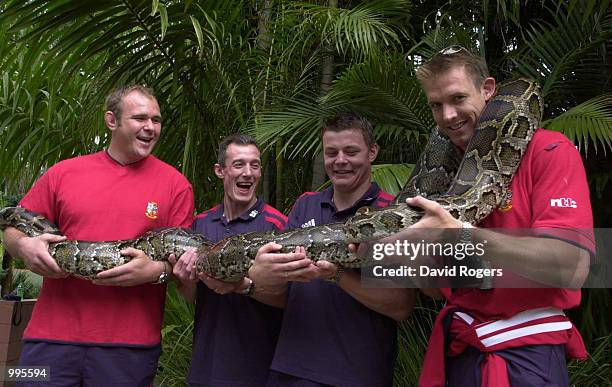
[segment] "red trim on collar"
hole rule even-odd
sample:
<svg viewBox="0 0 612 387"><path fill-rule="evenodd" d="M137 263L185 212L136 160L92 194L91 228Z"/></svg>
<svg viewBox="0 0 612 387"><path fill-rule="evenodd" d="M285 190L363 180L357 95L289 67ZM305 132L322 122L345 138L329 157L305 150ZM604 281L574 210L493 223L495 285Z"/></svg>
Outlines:
<svg viewBox="0 0 612 387"><path fill-rule="evenodd" d="M284 231L285 227L281 221L273 217L272 217L267 216L263 219L267 222L274 224L274 225L278 230L283 231Z"/></svg>
<svg viewBox="0 0 612 387"><path fill-rule="evenodd" d="M217 210L220 206L220 204L217 204L217 205L195 216L197 217L194 218L198 219L202 219L206 217L211 213Z"/></svg>

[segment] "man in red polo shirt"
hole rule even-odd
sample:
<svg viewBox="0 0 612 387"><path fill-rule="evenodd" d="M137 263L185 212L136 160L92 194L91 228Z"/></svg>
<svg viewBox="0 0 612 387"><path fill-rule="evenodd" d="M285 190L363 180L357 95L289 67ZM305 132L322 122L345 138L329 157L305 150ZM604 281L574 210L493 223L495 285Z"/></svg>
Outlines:
<svg viewBox="0 0 612 387"><path fill-rule="evenodd" d="M171 269L168 263L152 261L140 250L129 248L122 253L134 257L129 263L100 273L95 281L89 281L67 276L47 252L48 244L64 238L48 234L32 238L9 226L4 233L5 246L12 255L23 259L30 269L44 277L42 289L30 322L24 334L24 345L19 366L49 366L52 386L149 386L154 378L161 349L160 338L166 287L164 283ZM161 116L158 104L150 89L140 86L129 86L115 90L108 96L104 122L111 132L111 140L107 150L62 161L50 168L33 186L19 204L25 208L40 213L59 226L62 234L71 239L96 241L132 239L150 230L169 226L190 227L193 213L193 192L188 180L174 168L150 155L161 133ZM45 385L35 381L34 386Z"/></svg>
<svg viewBox="0 0 612 387"><path fill-rule="evenodd" d="M408 204L424 209L425 214L419 222L395 236L381 241L391 243L397 240L413 240L425 236L427 241L439 240L434 229L468 229L474 243L486 241L486 256L492 266L546 286L564 287L564 289L545 287L526 289L519 288L467 289L427 289L429 295L443 295L447 302L435 322L420 380L420 386L519 386L568 385L565 355L584 359L586 352L579 333L562 311L580 304L580 290L572 290L580 287L588 273L590 257L594 250L592 234L592 216L585 173L580 156L572 143L562 134L538 128L530 143L509 188L506 201L474 228L454 218L435 202L419 197L408 199ZM485 60L458 46L452 46L440 52L418 69L417 75L422 85L438 127L463 154L485 105L495 93L495 79L489 76ZM514 228L531 229L532 236L519 238L495 233L487 228Z"/></svg>

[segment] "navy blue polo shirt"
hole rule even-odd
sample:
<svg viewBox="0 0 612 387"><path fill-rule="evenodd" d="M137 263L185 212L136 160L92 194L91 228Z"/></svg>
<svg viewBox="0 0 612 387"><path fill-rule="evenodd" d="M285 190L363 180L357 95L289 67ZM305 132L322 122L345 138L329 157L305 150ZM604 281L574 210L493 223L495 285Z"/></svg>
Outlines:
<svg viewBox="0 0 612 387"><path fill-rule="evenodd" d="M231 386L258 387L264 385L268 374L282 320L282 309L271 307L246 296L235 294L219 295L210 290L202 283L198 281L192 360L188 379L188 383L216 386ZM197 216L191 228L206 236L213 242L242 233L260 231L285 230L287 218L280 212L259 198L254 206L237 218L229 222L223 215L224 207L222 203Z"/></svg>
<svg viewBox="0 0 612 387"><path fill-rule="evenodd" d="M325 384L336 386L364 387L391 386L396 356L396 336L397 326L395 321L364 306L334 283L319 280L308 283L294 282L290 284L281 331L271 368L276 371ZM337 211L332 200L333 192L331 188L319 193L305 193L297 200L289 216L289 228L314 226L344 220L355 214L358 208L365 206L386 207L394 198L382 190L373 182L367 192L351 207L342 211Z"/></svg>

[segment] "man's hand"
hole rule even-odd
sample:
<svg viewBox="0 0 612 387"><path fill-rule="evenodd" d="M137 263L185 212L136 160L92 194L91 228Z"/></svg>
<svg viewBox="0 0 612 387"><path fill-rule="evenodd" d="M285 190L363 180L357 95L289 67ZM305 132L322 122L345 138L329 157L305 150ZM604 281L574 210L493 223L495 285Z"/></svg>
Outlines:
<svg viewBox="0 0 612 387"><path fill-rule="evenodd" d="M282 246L273 242L270 242L260 248L257 254L253 265L249 270L248 276L253 280L258 288L273 292L285 290L286 284L290 281L307 282L317 277L318 268L307 258L303 247L297 247L294 253L278 253Z"/></svg>
<svg viewBox="0 0 612 387"><path fill-rule="evenodd" d="M65 278L70 275L60 268L55 260L51 256L48 251L49 244L51 243L64 241L67 237L50 234L44 234L34 237L30 237L24 236L18 239L16 243L18 257L23 259L29 270L42 276L53 278Z"/></svg>
<svg viewBox="0 0 612 387"><path fill-rule="evenodd" d="M444 229L457 228L462 228L462 222L455 218L446 210L440 206L437 202L429 200L420 196L406 199L406 203L411 206L420 208L425 211L424 215L418 222L408 228Z"/></svg>
<svg viewBox="0 0 612 387"><path fill-rule="evenodd" d="M332 280L338 274L339 266L328 261L322 260L318 260L315 265L319 269L315 272L316 274L316 278L324 280Z"/></svg>
<svg viewBox="0 0 612 387"><path fill-rule="evenodd" d="M195 266L197 259L197 254L195 249L188 249L181 256L177 261L175 254L171 254L168 259L168 260L172 267L172 273L175 278L182 284L193 283L197 283L199 279L196 272Z"/></svg>
<svg viewBox="0 0 612 387"><path fill-rule="evenodd" d="M195 249L187 249L177 261L175 254L171 254L167 259L172 267L172 273L177 285L177 288L182 295L189 301L194 302L196 298L197 284L199 280L195 266L197 259L197 254Z"/></svg>
<svg viewBox="0 0 612 387"><path fill-rule="evenodd" d="M157 280L164 269L164 263L160 261L152 261L143 251L132 248L128 248L121 251L121 254L133 257L131 261L123 265L98 273L97 277L92 282L98 285L123 286L131 286L149 283L153 283Z"/></svg>

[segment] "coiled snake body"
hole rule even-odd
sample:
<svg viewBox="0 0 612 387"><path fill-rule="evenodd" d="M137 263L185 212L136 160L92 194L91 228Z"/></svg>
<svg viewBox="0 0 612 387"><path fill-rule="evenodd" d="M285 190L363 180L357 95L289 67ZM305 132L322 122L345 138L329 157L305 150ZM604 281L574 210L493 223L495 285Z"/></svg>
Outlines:
<svg viewBox="0 0 612 387"><path fill-rule="evenodd" d="M178 256L188 248L197 248L198 254L197 269L224 281L235 281L246 275L260 247L272 241L282 245L282 252L292 252L296 246L304 246L309 258L315 261L323 259L347 267L359 267L363 262L348 251L348 243L356 243L383 238L416 223L423 213L402 203L405 198L420 195L436 201L456 218L474 224L486 217L501 201L541 118L543 105L537 84L529 80L518 79L499 86L497 93L486 106L462 158L447 137L435 129L410 178L392 205L383 209L362 208L347 222L297 229L281 233L273 232L244 234L223 240L213 245L203 236L180 228L170 228L148 232L139 238L132 240L102 242L66 241L50 244L49 251L63 270L81 278L92 278L101 271L126 263L131 258L120 255L120 251L128 246L142 249L152 260L163 260L173 253ZM60 234L59 229L43 217L22 208L8 207L0 211L0 229L13 226L31 237L45 233Z"/></svg>

